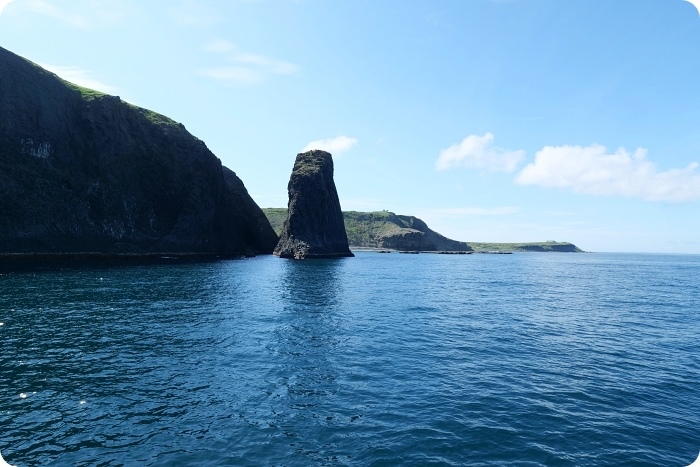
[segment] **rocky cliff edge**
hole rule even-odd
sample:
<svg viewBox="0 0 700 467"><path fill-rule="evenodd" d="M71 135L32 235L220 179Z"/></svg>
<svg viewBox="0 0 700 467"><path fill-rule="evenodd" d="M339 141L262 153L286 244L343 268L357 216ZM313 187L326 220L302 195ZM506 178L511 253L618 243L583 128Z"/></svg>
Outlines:
<svg viewBox="0 0 700 467"><path fill-rule="evenodd" d="M229 255L271 253L278 239L260 209L248 194L241 180L212 154L203 142L190 134L182 125L154 112L128 104L119 98L75 86L32 63L0 47L0 253L17 253L184 254Z"/></svg>

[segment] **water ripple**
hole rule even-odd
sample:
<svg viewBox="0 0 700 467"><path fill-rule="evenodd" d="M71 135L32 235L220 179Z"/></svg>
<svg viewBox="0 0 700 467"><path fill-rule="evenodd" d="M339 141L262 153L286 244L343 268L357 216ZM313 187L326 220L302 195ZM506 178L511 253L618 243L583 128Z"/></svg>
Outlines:
<svg viewBox="0 0 700 467"><path fill-rule="evenodd" d="M381 255L361 252L355 259L295 262L269 257L211 263L182 263L112 267L82 266L5 271L0 279L0 450L7 461L18 466L65 465L511 465L531 466L634 465L688 465L700 446L700 347L696 338L700 333L700 257L649 255Z"/></svg>

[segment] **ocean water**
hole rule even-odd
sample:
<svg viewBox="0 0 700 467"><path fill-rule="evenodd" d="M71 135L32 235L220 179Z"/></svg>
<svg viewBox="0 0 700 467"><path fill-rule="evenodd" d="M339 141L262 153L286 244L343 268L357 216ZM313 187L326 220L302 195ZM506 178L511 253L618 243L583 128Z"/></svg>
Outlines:
<svg viewBox="0 0 700 467"><path fill-rule="evenodd" d="M700 451L700 256L615 254L407 255L360 252L355 259L296 261L268 257L204 263L165 261L161 264L108 266L79 264L0 271L0 453L11 464L19 466L145 466L212 465L327 466L462 465L567 466L688 466Z"/></svg>

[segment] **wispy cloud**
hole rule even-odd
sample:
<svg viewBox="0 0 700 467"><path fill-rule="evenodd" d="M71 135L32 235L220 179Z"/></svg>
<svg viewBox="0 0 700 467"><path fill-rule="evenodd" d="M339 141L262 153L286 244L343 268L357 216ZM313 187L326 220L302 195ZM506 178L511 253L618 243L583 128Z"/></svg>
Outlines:
<svg viewBox="0 0 700 467"><path fill-rule="evenodd" d="M647 150L640 148L631 154L623 148L618 149L614 154L608 154L606 148L600 145L592 145L587 147L573 146L545 147L536 154L535 161L522 169L515 179L518 184L554 188L570 189L574 192L607 196L614 195L656 201L682 202L700 199L700 173L696 170L700 165L694 162L681 169L676 168L664 171L660 171L655 164L646 159Z"/></svg>
<svg viewBox="0 0 700 467"><path fill-rule="evenodd" d="M202 48L205 52L223 55L225 60L231 65L219 66L200 70L200 74L217 80L242 85L250 85L264 81L273 75L284 75L289 76L297 74L300 70L299 66L290 62L271 58L264 55L240 51L236 45L224 40L209 42Z"/></svg>
<svg viewBox="0 0 700 467"><path fill-rule="evenodd" d="M1 15L6 6L13 2L15 0L0 0L0 15Z"/></svg>
<svg viewBox="0 0 700 467"><path fill-rule="evenodd" d="M299 66L289 62L269 58L265 56L257 54L245 53L240 53L231 58L236 62L245 65L268 71L274 74L285 75L295 75L299 70Z"/></svg>
<svg viewBox="0 0 700 467"><path fill-rule="evenodd" d="M329 139L315 140L308 143L300 152L304 152L315 149L318 149L326 151L336 155L343 153L349 150L358 143L357 139L343 135Z"/></svg>
<svg viewBox="0 0 700 467"><path fill-rule="evenodd" d="M512 151L493 146L494 137L492 133L487 133L482 136L476 135L471 135L463 139L461 143L453 145L441 151L436 162L436 170L445 170L460 167L484 169L493 172L513 172L525 156L525 151L520 150Z"/></svg>
<svg viewBox="0 0 700 467"><path fill-rule="evenodd" d="M41 67L51 72L68 81L83 87L95 90L109 94L117 94L117 89L92 77L90 71L74 66L58 66L39 63Z"/></svg>

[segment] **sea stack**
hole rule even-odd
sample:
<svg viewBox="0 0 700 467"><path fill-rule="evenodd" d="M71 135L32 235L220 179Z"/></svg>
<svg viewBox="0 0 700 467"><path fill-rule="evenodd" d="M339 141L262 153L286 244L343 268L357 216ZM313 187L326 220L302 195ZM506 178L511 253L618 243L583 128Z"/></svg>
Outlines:
<svg viewBox="0 0 700 467"><path fill-rule="evenodd" d="M288 186L288 212L279 241L273 253L283 258L305 259L320 258L353 257L353 253L350 251L342 213L337 192L333 178L333 161L330 153L319 150L313 150L297 155Z"/></svg>
<svg viewBox="0 0 700 467"><path fill-rule="evenodd" d="M116 97L79 87L0 47L0 254L97 255L236 255L271 254L278 239L261 210L247 192L242 181L181 124L155 112L129 104Z"/></svg>

